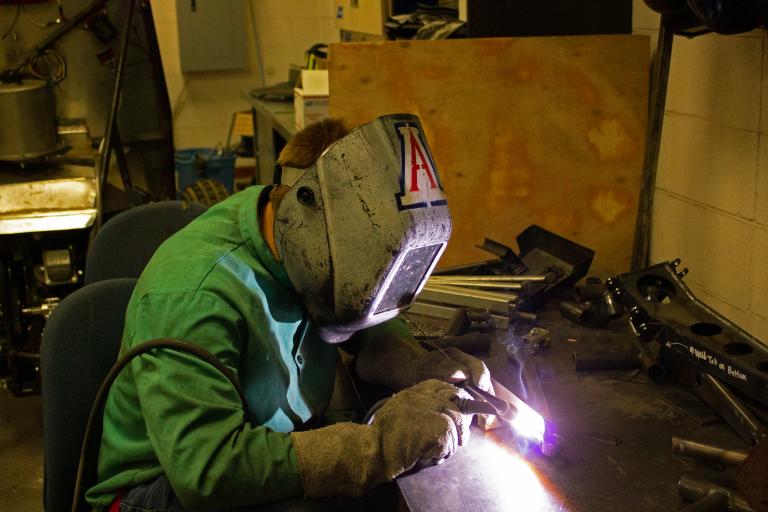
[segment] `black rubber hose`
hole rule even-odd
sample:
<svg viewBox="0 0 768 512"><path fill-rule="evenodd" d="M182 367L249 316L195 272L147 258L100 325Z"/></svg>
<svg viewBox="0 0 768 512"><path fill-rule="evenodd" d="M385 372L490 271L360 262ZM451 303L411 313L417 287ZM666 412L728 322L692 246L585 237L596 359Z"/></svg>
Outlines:
<svg viewBox="0 0 768 512"><path fill-rule="evenodd" d="M194 355L204 360L224 375L236 390L241 401L246 421L248 421L248 406L246 398L235 372L224 364L207 350L200 346L174 339L167 338L147 341L140 344L130 350L117 360L108 373L96 394L86 425L78 466L71 512L77 512L82 484L82 480L89 443L95 420L99 415L112 384L120 373L134 358L154 349L170 349Z"/></svg>

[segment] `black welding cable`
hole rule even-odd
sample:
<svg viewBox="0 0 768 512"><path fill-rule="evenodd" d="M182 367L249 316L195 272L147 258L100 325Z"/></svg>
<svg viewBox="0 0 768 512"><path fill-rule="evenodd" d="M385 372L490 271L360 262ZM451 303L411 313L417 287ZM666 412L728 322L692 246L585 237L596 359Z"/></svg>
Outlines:
<svg viewBox="0 0 768 512"><path fill-rule="evenodd" d="M235 372L208 351L200 346L174 339L167 338L148 341L140 344L130 350L116 361L108 373L101 385L94 400L86 425L78 466L71 512L77 512L81 491L84 468L89 445L89 439L92 433L96 419L100 414L111 385L124 368L136 357L155 349L170 349L190 354L199 357L215 368L225 376L236 390L241 401L246 421L248 421L248 406L246 398Z"/></svg>

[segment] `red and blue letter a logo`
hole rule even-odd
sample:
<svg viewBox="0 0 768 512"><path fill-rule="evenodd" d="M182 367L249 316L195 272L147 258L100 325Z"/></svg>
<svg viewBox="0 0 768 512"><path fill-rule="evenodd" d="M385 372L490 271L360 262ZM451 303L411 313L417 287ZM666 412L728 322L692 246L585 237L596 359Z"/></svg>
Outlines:
<svg viewBox="0 0 768 512"><path fill-rule="evenodd" d="M400 209L407 209L443 205L448 204L438 175L430 153L424 141L417 125L412 123L404 123L395 125L401 144L401 162L400 191L396 196Z"/></svg>

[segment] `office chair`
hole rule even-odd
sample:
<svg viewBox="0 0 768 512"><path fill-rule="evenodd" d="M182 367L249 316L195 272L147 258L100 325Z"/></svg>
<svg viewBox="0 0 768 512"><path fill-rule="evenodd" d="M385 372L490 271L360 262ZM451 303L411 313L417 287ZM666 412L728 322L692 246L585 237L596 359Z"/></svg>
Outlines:
<svg viewBox="0 0 768 512"><path fill-rule="evenodd" d="M99 387L118 356L127 305L137 279L121 278L101 281L85 286L66 297L56 308L47 322L42 336L41 357L41 375L43 406L44 470L44 507L47 512L70 511L81 446L89 413ZM101 422L94 431L85 471L85 482L95 482L98 449L101 432ZM87 510L85 499L80 500L80 509Z"/></svg>
<svg viewBox="0 0 768 512"><path fill-rule="evenodd" d="M85 283L88 284L107 279L118 278L138 278L157 248L168 238L206 210L204 205L179 201L163 201L139 206L121 213L106 222L94 238L89 248L85 270Z"/></svg>

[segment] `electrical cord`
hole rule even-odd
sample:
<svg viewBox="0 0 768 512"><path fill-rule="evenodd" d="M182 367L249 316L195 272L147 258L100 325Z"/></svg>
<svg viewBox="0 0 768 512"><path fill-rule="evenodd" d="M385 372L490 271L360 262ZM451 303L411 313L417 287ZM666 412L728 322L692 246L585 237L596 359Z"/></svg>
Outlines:
<svg viewBox="0 0 768 512"><path fill-rule="evenodd" d="M50 81L56 84L64 80L67 75L67 64L62 54L57 51L48 49L31 56L26 66L30 74L36 78Z"/></svg>
<svg viewBox="0 0 768 512"><path fill-rule="evenodd" d="M108 373L97 392L87 421L79 459L71 512L77 512L82 486L82 481L89 444L96 419L100 414L106 398L113 382L122 371L133 359L154 349L170 349L193 355L202 359L224 375L236 390L241 401L246 421L248 421L248 404L243 390L239 383L239 379L233 370L225 365L221 361L208 351L200 346L170 338L165 338L143 342L130 350L117 360Z"/></svg>
<svg viewBox="0 0 768 512"><path fill-rule="evenodd" d="M0 39L5 40L9 34L10 35L12 33L18 22L21 12L21 6L20 4L17 8L15 16L10 26Z"/></svg>

